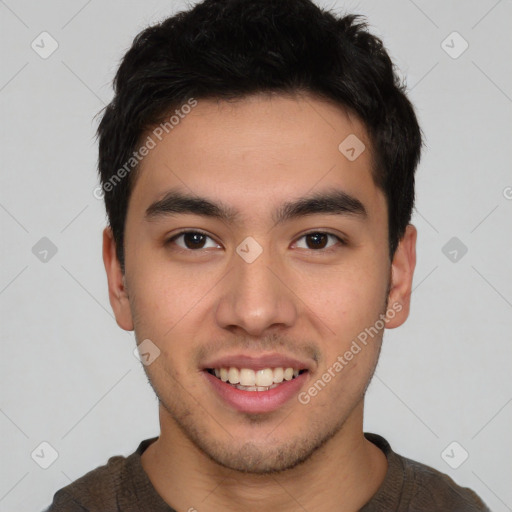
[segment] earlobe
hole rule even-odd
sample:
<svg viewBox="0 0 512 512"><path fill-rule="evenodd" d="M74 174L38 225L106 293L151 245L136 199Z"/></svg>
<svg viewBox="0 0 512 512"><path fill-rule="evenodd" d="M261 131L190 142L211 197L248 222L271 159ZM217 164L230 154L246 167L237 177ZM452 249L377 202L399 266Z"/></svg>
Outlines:
<svg viewBox="0 0 512 512"><path fill-rule="evenodd" d="M416 263L416 251L417 229L410 223L406 228L405 232L394 255L391 268L391 281L387 307L388 311L388 319L386 323L386 328L394 328L403 324L409 315L413 276Z"/></svg>
<svg viewBox="0 0 512 512"><path fill-rule="evenodd" d="M117 324L123 329L129 331L133 330L133 323L128 295L126 285L125 276L122 271L116 252L116 245L111 228L107 226L103 232L103 260L107 276L110 303L114 312Z"/></svg>

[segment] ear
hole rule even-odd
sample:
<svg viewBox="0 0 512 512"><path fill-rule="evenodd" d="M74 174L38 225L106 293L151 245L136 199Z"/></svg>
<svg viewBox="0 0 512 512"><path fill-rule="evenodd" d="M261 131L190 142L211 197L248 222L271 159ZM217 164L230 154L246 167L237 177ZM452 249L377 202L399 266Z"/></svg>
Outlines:
<svg viewBox="0 0 512 512"><path fill-rule="evenodd" d="M134 330L129 300L124 280L124 274L122 273L120 264L116 254L116 245L111 228L107 226L103 232L103 259L108 281L109 297L110 303L114 312L117 324L123 329L129 331Z"/></svg>
<svg viewBox="0 0 512 512"><path fill-rule="evenodd" d="M388 310L388 318L386 322L386 328L394 328L403 324L409 315L413 275L416 263L416 251L417 229L410 223L406 228L404 235L400 241L394 255L391 267L391 280L390 289L387 306Z"/></svg>

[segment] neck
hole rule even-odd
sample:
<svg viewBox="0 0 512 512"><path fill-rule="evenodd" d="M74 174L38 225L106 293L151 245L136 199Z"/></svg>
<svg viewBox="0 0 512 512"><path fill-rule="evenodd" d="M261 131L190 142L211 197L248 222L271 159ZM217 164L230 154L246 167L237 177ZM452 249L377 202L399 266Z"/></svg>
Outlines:
<svg viewBox="0 0 512 512"><path fill-rule="evenodd" d="M223 510L230 512L242 510L249 512L259 512L266 509L286 512L299 509L344 512L355 512L371 499L383 481L387 470L387 462L384 453L364 437L362 425L364 402L360 401L341 429L306 461L293 469L274 474L260 475L237 472L221 466L209 458L190 441L164 410L160 409L161 435L142 455L142 465L159 495L171 506L177 510L208 512Z"/></svg>

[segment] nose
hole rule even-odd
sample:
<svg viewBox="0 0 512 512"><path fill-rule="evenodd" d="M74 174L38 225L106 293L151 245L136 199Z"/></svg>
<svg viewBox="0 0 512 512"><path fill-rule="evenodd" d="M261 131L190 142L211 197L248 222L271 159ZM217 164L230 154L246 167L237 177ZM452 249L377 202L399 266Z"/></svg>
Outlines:
<svg viewBox="0 0 512 512"><path fill-rule="evenodd" d="M250 336L261 336L268 328L289 327L296 323L298 311L297 298L293 291L293 283L289 282L290 277L276 260L272 260L271 255L266 249L255 260L250 263L235 253L233 259L233 267L223 282L222 292L216 308L216 321L220 327L231 330L242 329Z"/></svg>

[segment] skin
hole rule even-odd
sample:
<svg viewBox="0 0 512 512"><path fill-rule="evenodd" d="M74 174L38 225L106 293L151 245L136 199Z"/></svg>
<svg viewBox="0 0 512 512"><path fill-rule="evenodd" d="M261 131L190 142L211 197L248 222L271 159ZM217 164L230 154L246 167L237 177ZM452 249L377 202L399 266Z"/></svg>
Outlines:
<svg viewBox="0 0 512 512"><path fill-rule="evenodd" d="M160 496L176 510L225 511L297 510L356 511L371 499L383 481L388 466L384 454L363 436L363 397L377 364L383 329L306 405L293 398L274 412L257 415L239 413L220 399L199 369L205 355L218 356L242 352L261 354L273 352L299 357L313 366L301 391L308 389L349 348L353 340L395 304L402 308L387 321L386 328L399 327L408 316L415 259L416 229L409 225L391 262L388 253L387 211L384 194L373 182L371 145L364 125L340 107L311 96L256 95L233 102L203 100L144 158L129 202L125 232L125 276L121 271L110 228L104 230L103 256L108 279L110 301L120 328L135 331L138 342L149 338L162 352L145 370L159 399L160 437L142 455L142 465ZM283 203L334 186L362 201L368 216L317 214L292 219L276 226L270 214ZM241 213L234 223L187 213L146 220L146 208L173 187L229 205ZM349 134L355 134L367 148L355 161L349 161L337 148ZM254 238L264 250L254 262L248 263L234 251L248 235ZM208 234L201 249L181 237L165 246L165 242L183 228L198 229ZM329 236L321 250L304 234L321 232L341 236L346 245Z"/></svg>

